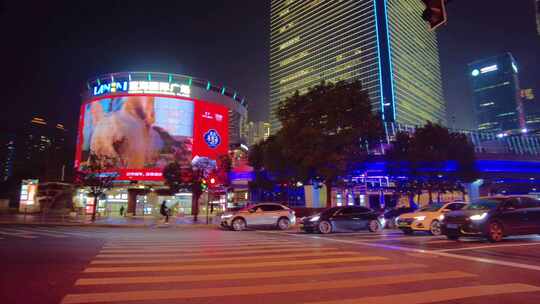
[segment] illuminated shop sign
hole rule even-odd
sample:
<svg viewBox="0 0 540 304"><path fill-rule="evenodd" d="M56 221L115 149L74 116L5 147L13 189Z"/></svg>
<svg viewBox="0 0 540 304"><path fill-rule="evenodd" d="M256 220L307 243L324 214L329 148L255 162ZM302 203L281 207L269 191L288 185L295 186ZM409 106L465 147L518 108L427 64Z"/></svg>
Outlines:
<svg viewBox="0 0 540 304"><path fill-rule="evenodd" d="M29 179L27 180L22 180L21 190L20 197L20 204L29 206L34 205L35 201L35 196L37 192L38 182L40 182L36 179Z"/></svg>
<svg viewBox="0 0 540 304"><path fill-rule="evenodd" d="M492 66L488 66L480 69L480 73L483 74L495 71L499 70L498 69L498 65L490 65Z"/></svg>
<svg viewBox="0 0 540 304"><path fill-rule="evenodd" d="M191 93L190 86L176 83L149 81L125 81L121 82L113 82L94 86L93 91L93 95L96 96L109 93L126 92L132 94L141 93L158 94L162 94L175 96L190 97Z"/></svg>
<svg viewBox="0 0 540 304"><path fill-rule="evenodd" d="M480 75L481 74L485 74L491 72L497 71L498 69L498 65L490 65L492 66L487 66L480 69L476 69L472 70L471 75L474 77L476 77Z"/></svg>

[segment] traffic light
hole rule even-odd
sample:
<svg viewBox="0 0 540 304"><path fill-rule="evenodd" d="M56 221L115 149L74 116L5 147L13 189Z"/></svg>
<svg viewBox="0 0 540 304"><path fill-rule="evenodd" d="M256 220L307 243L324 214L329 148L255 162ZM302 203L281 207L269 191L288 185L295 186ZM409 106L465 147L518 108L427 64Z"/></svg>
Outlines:
<svg viewBox="0 0 540 304"><path fill-rule="evenodd" d="M440 26L447 23L447 17L446 6L447 0L422 0L427 8L423 11L422 18L429 23L430 30L434 30Z"/></svg>
<svg viewBox="0 0 540 304"><path fill-rule="evenodd" d="M205 179L202 179L201 182L201 189L202 191L206 191L208 187L207 182Z"/></svg>
<svg viewBox="0 0 540 304"><path fill-rule="evenodd" d="M217 180L213 177L211 177L210 180L210 184L211 186L215 185L216 181Z"/></svg>

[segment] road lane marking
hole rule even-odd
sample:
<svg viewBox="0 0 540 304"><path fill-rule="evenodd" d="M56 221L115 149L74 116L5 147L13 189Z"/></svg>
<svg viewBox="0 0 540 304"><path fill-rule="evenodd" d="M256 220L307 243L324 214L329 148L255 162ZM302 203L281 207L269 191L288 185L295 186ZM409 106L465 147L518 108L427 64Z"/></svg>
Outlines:
<svg viewBox="0 0 540 304"><path fill-rule="evenodd" d="M34 234L47 236L55 238L65 238L68 236L56 234L38 231L35 229L27 230L21 229L9 228L9 230L22 233L29 234Z"/></svg>
<svg viewBox="0 0 540 304"><path fill-rule="evenodd" d="M306 236L294 235L298 237L311 238L321 240L326 240L357 245L361 245L369 247L373 247L392 250L425 254L440 256L445 257L465 260L490 264L497 265L505 266L529 270L540 271L540 266L518 263L492 259L473 257L431 250L418 249L414 248L376 243L334 239L317 237L318 236Z"/></svg>
<svg viewBox="0 0 540 304"><path fill-rule="evenodd" d="M236 273L214 274L192 275L160 276L119 277L109 278L94 278L78 279L75 284L76 286L97 285L122 284L140 284L163 283L193 282L231 280L275 278L288 277L310 276L334 274L357 273L366 272L389 271L397 271L423 268L427 268L427 265L411 263L403 264L389 264L327 268L304 269L287 271L258 272Z"/></svg>
<svg viewBox="0 0 540 304"><path fill-rule="evenodd" d="M540 292L540 287L529 285L516 283L514 284L487 285L439 289L420 292L405 293L382 296L367 297L352 299L343 299L332 301L309 302L305 304L393 304L397 303L418 304L423 304L470 298L475 297L489 296L507 294L534 292Z"/></svg>
<svg viewBox="0 0 540 304"><path fill-rule="evenodd" d="M316 247L305 247L303 248L275 249L253 250L232 251L224 252L220 251L214 252L206 252L202 253L206 256L230 256L250 254L269 253L282 253L305 252L309 250L312 252L326 252L342 250L337 248L329 247L322 248ZM142 257L149 258L172 257L177 257L179 256L178 252L173 253L157 253L153 254L141 253L132 253L128 254L120 253L116 253L98 254L95 258L127 258ZM182 254L181 257L201 257L201 252L189 252L186 254L183 252L179 252ZM316 249L315 251L312 249Z"/></svg>
<svg viewBox="0 0 540 304"><path fill-rule="evenodd" d="M252 249L266 249L279 248L277 246L259 245L255 246L243 247L239 247L232 245L228 247L222 248L199 248L192 244L191 248L187 247L177 248L158 248L136 249L103 249L100 253L153 253L176 252L203 252L212 250L227 251L233 251L238 252L243 250ZM290 245L283 245L279 247L280 249L287 248L296 248L300 247L305 248L321 248L321 246L312 246Z"/></svg>
<svg viewBox="0 0 540 304"><path fill-rule="evenodd" d="M183 265L173 266L169 265L157 266L130 266L108 267L91 267L87 268L82 272L89 273L106 273L129 272L159 272L174 271L195 270L218 269L228 269L233 268L237 269L242 268L249 268L283 266L313 265L320 264L332 264L348 262L356 262L381 261L388 260L388 258L376 256L365 256L361 257L357 257L314 259L295 261L280 261L264 262L246 263L214 264L192 265Z"/></svg>
<svg viewBox="0 0 540 304"><path fill-rule="evenodd" d="M170 240L172 241L147 242L143 243L121 244L113 242L108 242L104 245L107 247L137 247L160 246L186 246L194 244L194 243L201 246L213 246L239 244L245 245L249 244L258 243L281 244L296 244L299 242L285 241L268 241L264 240L242 241L233 241L209 242L189 241L185 241Z"/></svg>
<svg viewBox="0 0 540 304"><path fill-rule="evenodd" d="M448 240L437 240L433 241L428 241L421 244L425 244L428 245L433 244L441 244L456 243L456 241Z"/></svg>
<svg viewBox="0 0 540 304"><path fill-rule="evenodd" d="M111 240L106 243L106 245L111 245L134 246L164 244L178 243L180 244L187 243L191 243L195 240L170 239L172 240L168 240L150 241L146 240L126 242L120 242L115 240ZM299 243L296 241L290 241L275 239L262 239L221 239L214 241L201 240L203 241L196 240L197 244L203 244L201 245L210 244L217 244L221 243L225 244L232 243L243 243L264 242L277 243L275 242L286 243Z"/></svg>
<svg viewBox="0 0 540 304"><path fill-rule="evenodd" d="M409 274L403 275L383 276L379 276L375 279L371 278L354 279L282 284L275 284L248 286L244 286L209 288L177 289L155 290L118 292L95 293L69 294L65 296L61 303L64 304L135 301L154 300L152 301L162 300L202 298L213 297L258 295L320 290L354 288L407 283L438 280L457 279L462 279L476 277L476 275L459 271L448 271L450 272L428 273L418 273L413 276Z"/></svg>
<svg viewBox="0 0 540 304"><path fill-rule="evenodd" d="M471 250L484 249L495 248L512 247L533 246L539 246L540 242L535 242L537 243L529 243L509 244L497 244L480 246L457 248L448 249L434 250L437 252L442 252L463 251Z"/></svg>
<svg viewBox="0 0 540 304"><path fill-rule="evenodd" d="M28 239L33 239L37 238L37 236L27 235L29 234L25 233L12 232L0 230L0 234L5 235L18 237Z"/></svg>
<svg viewBox="0 0 540 304"><path fill-rule="evenodd" d="M194 242L190 244L169 244L165 245L161 244L152 245L152 244L137 246L133 246L113 245L115 246L108 245L104 245L103 248L108 250L123 249L129 249L127 250L135 249L139 249L166 248L176 248L180 249L185 248L197 248L232 247L230 246L239 247L250 247L263 245L268 246L282 246L286 245L295 246L301 245L301 242L289 242L291 243L283 242L261 242L239 243L233 242L229 243L211 244L201 244Z"/></svg>
<svg viewBox="0 0 540 304"><path fill-rule="evenodd" d="M323 252L318 252L314 253L310 252L293 254L285 254L263 255L232 257L210 258L207 257L203 258L196 258L186 259L184 255L179 259L155 260L146 258L142 259L120 259L94 260L89 264L112 264L116 265L127 264L161 264L166 263L170 265L173 264L180 264L198 262L210 262L233 261L253 260L276 259L301 258L306 257L318 257L341 256L354 256L352 255L360 256L360 252L344 251L325 251Z"/></svg>

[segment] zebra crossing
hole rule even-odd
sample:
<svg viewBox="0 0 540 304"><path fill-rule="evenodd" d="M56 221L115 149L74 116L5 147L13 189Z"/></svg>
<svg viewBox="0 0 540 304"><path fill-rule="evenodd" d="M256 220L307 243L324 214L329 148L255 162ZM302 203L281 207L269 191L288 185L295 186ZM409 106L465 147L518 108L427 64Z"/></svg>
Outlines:
<svg viewBox="0 0 540 304"><path fill-rule="evenodd" d="M51 239L81 238L100 238L108 232L98 228L75 227L57 226L15 226L11 225L9 226L0 226L0 242L16 239L27 240L44 239L42 238Z"/></svg>
<svg viewBox="0 0 540 304"><path fill-rule="evenodd" d="M229 303L233 302L331 304L336 303L432 303L455 300L465 304L467 299L489 296L529 293L540 293L540 287L516 282L480 284L481 274L453 269L432 269L420 259L400 259L312 242L292 240L253 234L239 238L187 240L108 240L90 263L80 274L71 292L62 299L62 304L151 302L184 303ZM416 287L405 288L406 292L378 292L378 290L395 290L404 285ZM438 281L441 287L433 287Z"/></svg>

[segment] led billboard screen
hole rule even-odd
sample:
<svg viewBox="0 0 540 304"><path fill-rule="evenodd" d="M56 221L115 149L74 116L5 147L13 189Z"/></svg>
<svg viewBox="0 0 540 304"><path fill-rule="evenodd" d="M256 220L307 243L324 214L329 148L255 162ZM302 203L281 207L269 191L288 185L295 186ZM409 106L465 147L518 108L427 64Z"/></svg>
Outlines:
<svg viewBox="0 0 540 304"><path fill-rule="evenodd" d="M119 173L118 179L127 180L162 180L161 172L163 167L172 162L189 163L196 156L214 158L228 152L228 109L224 106L187 98L144 94L129 94L131 95L98 98L82 105L79 127L76 164L77 169L83 169L92 157L106 162L108 167Z"/></svg>

